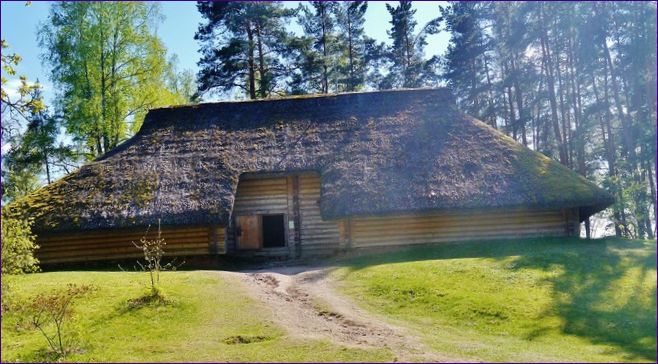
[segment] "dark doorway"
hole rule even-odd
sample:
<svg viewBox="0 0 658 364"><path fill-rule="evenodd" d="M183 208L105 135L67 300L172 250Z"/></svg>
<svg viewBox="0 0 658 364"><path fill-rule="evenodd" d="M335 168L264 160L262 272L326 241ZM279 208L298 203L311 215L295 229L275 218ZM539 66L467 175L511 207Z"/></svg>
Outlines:
<svg viewBox="0 0 658 364"><path fill-rule="evenodd" d="M262 226L263 246L264 248L279 247L285 247L285 236L284 215L280 214L281 215L262 215Z"/></svg>

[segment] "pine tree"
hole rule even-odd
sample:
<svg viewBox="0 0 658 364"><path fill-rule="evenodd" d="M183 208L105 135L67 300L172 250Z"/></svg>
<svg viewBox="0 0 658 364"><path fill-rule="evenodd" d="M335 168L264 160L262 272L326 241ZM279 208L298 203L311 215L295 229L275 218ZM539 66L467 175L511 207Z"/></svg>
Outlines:
<svg viewBox="0 0 658 364"><path fill-rule="evenodd" d="M438 32L439 18L430 21L416 34L415 29L417 23L414 18L416 11L412 9L412 1L400 1L397 7L385 4L391 17L391 29L387 32L393 43L388 54L392 64L389 74L382 84L382 88L398 87L407 88L419 87L434 84L437 78L435 68L439 57L435 56L428 59L424 59L424 48L427 44L426 39L427 34L434 34Z"/></svg>
<svg viewBox="0 0 658 364"><path fill-rule="evenodd" d="M493 96L491 46L481 27L482 20L481 15L486 5L481 3L456 1L451 3L449 7L441 8L442 18L446 25L446 30L450 32L451 38L444 60L444 77L459 100L460 104L465 111L474 116L486 121L493 127L497 126L496 117L498 110Z"/></svg>
<svg viewBox="0 0 658 364"><path fill-rule="evenodd" d="M366 61L366 40L364 33L365 14L367 10L368 5L366 1L339 2L336 19L339 32L339 39L343 62L339 66L339 80L341 90L348 91L355 91L360 89L365 85L366 69L367 65Z"/></svg>
<svg viewBox="0 0 658 364"><path fill-rule="evenodd" d="M488 118L489 102L493 103L496 123L506 133L525 144L551 157L584 176L601 183L617 200L610 210L603 213L618 236L645 238L655 238L656 198L655 166L656 162L656 69L656 7L655 3L614 3L594 2L572 3L531 2L469 3L454 2L443 13L447 28L451 33L451 44L446 57L446 71L444 75L456 92L460 107L492 124L493 120ZM589 237L589 224L586 220L586 229Z"/></svg>
<svg viewBox="0 0 658 364"><path fill-rule="evenodd" d="M195 37L201 44L202 59L198 62L200 70L197 76L199 94L211 92L220 93L227 93L237 89L242 90L250 99L265 98L284 90L284 79L289 76L289 71L282 61L288 50L289 36L284 26L285 22L294 15L294 11L284 9L280 2L199 2L196 6L206 22L200 25Z"/></svg>

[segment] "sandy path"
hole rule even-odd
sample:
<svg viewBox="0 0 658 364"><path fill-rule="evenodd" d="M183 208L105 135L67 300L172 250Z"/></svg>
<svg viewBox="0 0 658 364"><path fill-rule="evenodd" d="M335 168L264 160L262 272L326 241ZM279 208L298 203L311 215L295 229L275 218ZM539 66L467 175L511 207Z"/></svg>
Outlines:
<svg viewBox="0 0 658 364"><path fill-rule="evenodd" d="M367 349L388 348L395 354L395 361L421 361L440 362L457 360L433 352L421 342L420 338L406 329L388 323L361 309L348 299L337 294L325 268L293 267L282 267L264 270L225 274L236 275L244 282L251 295L266 304L271 311L276 322L288 331L291 336L306 339L324 339L342 345Z"/></svg>

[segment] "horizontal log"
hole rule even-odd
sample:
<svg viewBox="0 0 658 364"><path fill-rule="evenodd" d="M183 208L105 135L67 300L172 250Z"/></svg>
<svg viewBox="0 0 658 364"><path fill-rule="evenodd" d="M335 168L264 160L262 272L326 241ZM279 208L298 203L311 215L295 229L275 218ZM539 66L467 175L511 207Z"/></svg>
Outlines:
<svg viewBox="0 0 658 364"><path fill-rule="evenodd" d="M491 212L473 212L465 213L445 212L441 212L417 214L405 214L386 216L381 216L359 217L353 219L354 222L359 221L357 222L377 221L385 219L396 219L400 220L405 219L433 219L443 217L450 217L457 218L461 217L469 219L478 218L481 216L493 215L498 216L544 216L557 215L564 216L561 211L551 210L505 210L507 211Z"/></svg>
<svg viewBox="0 0 658 364"><path fill-rule="evenodd" d="M493 216L487 216L476 219L474 218L469 219L461 218L441 218L422 220L402 220L390 219L366 223L355 220L352 225L352 230L369 229L374 229L390 227L410 228L419 227L426 227L430 228L434 227L460 225L494 225L505 224L518 225L537 222L545 222L558 224L567 222L560 217L553 217L553 216L541 218L533 217L519 217L513 218Z"/></svg>
<svg viewBox="0 0 658 364"><path fill-rule="evenodd" d="M136 247L130 242L118 242L109 244L107 243L96 243L92 241L88 241L90 242L64 245L57 245L41 244L39 250L40 251L61 251L78 249L83 250L89 250L120 247ZM192 246L202 244L209 245L209 239L201 239L199 240L175 241L164 242L166 243L165 248L170 248L180 246Z"/></svg>
<svg viewBox="0 0 658 364"><path fill-rule="evenodd" d="M409 230L405 229L393 230L384 230L378 231L374 230L366 232L358 231L352 231L353 238L370 237L403 236L428 235L439 235L460 234L477 233L481 232L494 234L500 231L518 231L520 232L546 229L555 230L565 230L564 226L548 224L544 225L536 225L526 228L512 227L503 225L495 226L476 226L462 227L458 226L454 227L448 227L440 229L417 229Z"/></svg>
<svg viewBox="0 0 658 364"><path fill-rule="evenodd" d="M126 241L129 243L133 241L138 243L142 236L136 235L126 235L122 236L117 234L111 236L94 238L90 238L73 235L67 238L58 238L57 240L53 240L46 238L37 238L37 242L41 244L46 244L55 246L89 242L91 241L101 243L111 243L115 242ZM185 233L161 235L165 242L179 240L188 240L208 239L209 235L209 231L201 231L203 232L189 233ZM151 240L155 238L147 237Z"/></svg>
<svg viewBox="0 0 658 364"><path fill-rule="evenodd" d="M121 252L130 253L135 251L140 252L140 250L133 246L120 246L118 247L107 247L87 249L73 248L69 249L53 250L45 251L47 250L37 250L36 255L40 257L43 256L55 256L60 255L64 256L75 255L101 255L111 253L117 253ZM164 249L165 254L169 254L181 250L190 250L203 249L208 250L209 247L207 243L200 243L198 244L190 244L175 246L166 246Z"/></svg>
<svg viewBox="0 0 658 364"><path fill-rule="evenodd" d="M482 229L493 229L501 227L525 229L529 229L546 226L564 227L566 222L558 221L536 221L519 223L501 222L497 223L493 221L479 223L478 221L454 221L449 223L425 224L398 224L392 223L387 225L352 227L352 234L368 233L372 232L379 233L394 233L398 231L437 231L455 229L469 229L473 228Z"/></svg>
<svg viewBox="0 0 658 364"><path fill-rule="evenodd" d="M377 237L359 238L353 237L353 246L383 246L402 245L418 243L422 243L445 242L467 240L488 239L486 238L495 239L528 236L560 236L564 235L564 230L549 229L547 230L525 231L498 231L495 235L488 232L447 235L436 235L430 236L426 235L416 236Z"/></svg>
<svg viewBox="0 0 658 364"><path fill-rule="evenodd" d="M283 187L287 186L287 182L286 178L266 178L268 179L252 180L241 180L238 185L238 190L248 188L252 188L275 187Z"/></svg>
<svg viewBox="0 0 658 364"><path fill-rule="evenodd" d="M103 238L113 236L136 236L139 238L143 237L145 231L121 230L112 231L93 233L80 232L78 233L68 233L46 234L37 234L38 239L53 241L67 240L72 237L90 239ZM186 228L162 230L162 236L167 236L190 233L190 234L207 233L209 228L204 227L203 228L185 229ZM153 230L146 236L149 238L155 238L157 235L157 230L154 234Z"/></svg>
<svg viewBox="0 0 658 364"><path fill-rule="evenodd" d="M66 257L47 259L42 259L40 263L47 264L66 263L77 262L100 261L115 260L134 259L138 259L143 257L143 255L139 253L135 254L122 254L102 256L78 257ZM178 256L191 256L206 255L209 253L206 251L204 252L191 250L193 251L183 251L177 252Z"/></svg>
<svg viewBox="0 0 658 364"><path fill-rule="evenodd" d="M477 240L489 240L512 239L535 237L556 236L564 236L564 233L548 232L535 232L537 233L517 234L510 234L491 236L481 235L483 236L458 236L442 238L424 239L412 239L384 241L380 240L368 242L359 242L353 241L352 246L356 248L360 247L383 246L400 246L422 244L447 243L454 242Z"/></svg>

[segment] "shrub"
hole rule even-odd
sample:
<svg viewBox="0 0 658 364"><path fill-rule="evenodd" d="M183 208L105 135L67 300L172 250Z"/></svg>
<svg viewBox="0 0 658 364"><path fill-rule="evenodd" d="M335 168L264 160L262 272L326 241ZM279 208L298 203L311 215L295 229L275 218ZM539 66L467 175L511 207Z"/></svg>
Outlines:
<svg viewBox="0 0 658 364"><path fill-rule="evenodd" d="M34 251L39 247L35 244L34 237L31 231L31 222L13 217L9 217L3 208L1 225L2 225L1 257L2 273L1 288L2 292L1 309L3 313L11 306L12 288L10 283L11 275L34 272L38 270L38 261L34 256Z"/></svg>
<svg viewBox="0 0 658 364"><path fill-rule="evenodd" d="M35 243L35 238L31 231L31 222L8 216L3 209L2 218L2 248L1 252L2 256L1 260L2 264L2 274L18 274L38 271L38 261L34 256L34 252L38 247Z"/></svg>
<svg viewBox="0 0 658 364"><path fill-rule="evenodd" d="M133 242L134 245L143 252L146 263L145 267L143 266L144 270L148 270L150 276L151 288L154 293L158 291L160 272L163 268L161 260L164 255L164 247L166 243L161 234L160 222L158 220L158 231L155 239L148 239L147 237L150 227L150 225L145 234L138 243Z"/></svg>
<svg viewBox="0 0 658 364"><path fill-rule="evenodd" d="M147 239L150 227L149 225L146 232L140 239L139 243L132 242L134 246L141 250L142 250L146 264L144 265L138 262L143 270L148 271L150 276L151 290L151 295L154 297L161 297L161 293L159 289L160 276L160 272L169 269L176 270L178 266L175 266L173 261L163 265L162 263L162 259L165 254L164 248L166 245L165 239L162 237L160 224L160 220L158 218L158 229L156 239Z"/></svg>
<svg viewBox="0 0 658 364"><path fill-rule="evenodd" d="M70 335L65 335L64 328L64 324L70 320L73 314L72 305L73 301L90 291L91 287L86 285L78 286L73 284L69 284L66 289L61 289L48 293L43 293L36 296L26 307L28 317L31 325L37 329L43 336L52 350L60 357L66 356L71 351L72 341Z"/></svg>

